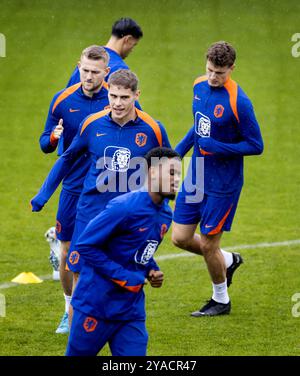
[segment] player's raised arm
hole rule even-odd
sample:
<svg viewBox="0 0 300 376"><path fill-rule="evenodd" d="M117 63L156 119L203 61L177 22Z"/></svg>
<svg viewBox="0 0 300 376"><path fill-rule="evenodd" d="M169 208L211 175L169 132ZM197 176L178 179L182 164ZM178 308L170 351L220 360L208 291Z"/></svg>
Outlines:
<svg viewBox="0 0 300 376"><path fill-rule="evenodd" d="M68 173L75 162L87 149L88 141L87 132L84 132L85 120L80 127L76 136L69 147L55 163L44 182L40 190L36 196L31 200L32 211L40 211L55 191L61 182Z"/></svg>
<svg viewBox="0 0 300 376"><path fill-rule="evenodd" d="M106 250L105 244L111 235L117 231L122 224L123 227L126 222L127 212L126 207L121 208L112 201L107 205L106 209L93 219L88 225L79 238L76 246L76 250L86 263L90 264L98 273L131 292L138 292L142 287L145 281L145 276L141 273L127 270L118 263L112 260Z"/></svg>
<svg viewBox="0 0 300 376"><path fill-rule="evenodd" d="M56 148L59 140L63 132L63 120L60 115L57 111L54 106L56 100L59 94L54 96L50 106L45 126L44 130L39 140L41 150L45 153L52 153Z"/></svg>

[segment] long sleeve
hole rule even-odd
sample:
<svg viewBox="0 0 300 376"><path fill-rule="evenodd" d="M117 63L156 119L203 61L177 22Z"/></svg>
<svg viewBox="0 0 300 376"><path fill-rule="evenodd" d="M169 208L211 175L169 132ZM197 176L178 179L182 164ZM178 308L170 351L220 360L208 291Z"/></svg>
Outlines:
<svg viewBox="0 0 300 376"><path fill-rule="evenodd" d="M153 257L149 262L147 266L147 276L151 270L156 270L156 271L160 270L160 269L158 265L154 259Z"/></svg>
<svg viewBox="0 0 300 376"><path fill-rule="evenodd" d="M181 141L176 145L175 150L177 152L180 154L182 158L186 155L193 146L194 144L194 127L192 127Z"/></svg>
<svg viewBox="0 0 300 376"><path fill-rule="evenodd" d="M52 153L56 148L58 143L58 139L55 139L52 132L57 125L60 119L58 113L57 115L57 111L53 111L53 106L57 96L55 96L51 102L46 122L44 130L39 140L41 150L45 153Z"/></svg>
<svg viewBox="0 0 300 376"><path fill-rule="evenodd" d="M38 193L31 201L32 211L40 211L45 204L56 190L60 183L68 173L75 162L87 149L88 142L86 132L81 135L81 125L76 136L69 147L56 162L48 175Z"/></svg>
<svg viewBox="0 0 300 376"><path fill-rule="evenodd" d="M198 142L201 149L205 151L216 155L233 156L237 155L241 156L254 155L258 155L262 153L264 148L263 141L258 123L255 116L253 108L251 103L242 103L239 109L239 123L238 125L241 136L241 141L236 143L225 143L215 140L211 138L199 138Z"/></svg>
<svg viewBox="0 0 300 376"><path fill-rule="evenodd" d="M102 212L90 222L79 238L76 247L76 249L85 262L93 266L97 273L98 273L122 287L132 292L138 292L143 286L145 278L142 273L127 270L121 265L110 258L108 253L105 249L105 243L109 242L109 237L117 230L119 225L126 223L127 212L126 208L120 208L120 206L109 203L104 211Z"/></svg>

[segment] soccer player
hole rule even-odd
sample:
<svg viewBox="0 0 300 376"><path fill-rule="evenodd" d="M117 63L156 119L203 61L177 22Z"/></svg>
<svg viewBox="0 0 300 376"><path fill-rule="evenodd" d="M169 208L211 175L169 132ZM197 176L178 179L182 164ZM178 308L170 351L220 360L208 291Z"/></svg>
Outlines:
<svg viewBox="0 0 300 376"><path fill-rule="evenodd" d="M109 75L120 69L130 69L124 61L124 60L131 52L138 43L141 38L142 38L143 34L141 27L131 18L122 18L113 23L112 29L111 36L107 43L104 47L110 58L109 63L110 71L106 78L107 82ZM70 86L80 81L79 69L76 67L69 81L67 86Z"/></svg>
<svg viewBox="0 0 300 376"><path fill-rule="evenodd" d="M108 83L110 109L96 113L88 117L83 121L77 134L67 151L60 157L53 167L39 192L31 201L33 211L40 211L54 192L61 181L76 164L79 157L87 153L91 156L91 165L84 182L84 187L78 202L75 226L67 262L70 269L75 273L73 281L73 290L82 264L76 262L76 255L74 246L80 234L86 226L88 222L101 212L112 198L131 190L129 182L134 180L134 172L138 170L138 164L135 158L144 156L149 150L159 146L171 147L164 127L149 115L135 107L135 101L139 99L138 80L135 74L128 70L118 70L110 76Z"/></svg>
<svg viewBox="0 0 300 376"><path fill-rule="evenodd" d="M231 283L233 274L243 261L240 254L226 252L220 249L220 243L223 231L230 231L243 183L243 157L249 155L257 155L263 152L263 142L260 131L251 102L241 88L231 78L231 74L235 66L236 53L233 47L225 42L217 42L209 48L206 57L206 75L197 78L194 84L193 112L194 118L194 125L185 138L177 145L176 149L182 157L194 144L194 149L191 162L190 171L176 200L172 238L174 244L178 247L203 256L205 260L213 285L213 295L209 302L191 315L195 317L220 315L230 313L231 305L227 289ZM200 221L201 236L194 233ZM201 163L196 162L204 158L204 171L200 167ZM200 174L204 174L204 183L201 187ZM196 188L192 193L193 184Z"/></svg>
<svg viewBox="0 0 300 376"><path fill-rule="evenodd" d="M165 199L175 199L175 193L178 189L181 172L181 164L179 155L171 149L158 147L150 151L145 157L147 164L146 173L148 177L144 188L120 196L110 201L105 209L89 223L79 238L76 247L77 256L76 263L81 257L84 261L78 283L72 299L72 304L74 311L66 355L71 356L95 356L108 341L113 356L142 356L146 355L148 336L145 325L145 296L142 288L148 281L152 287L161 287L164 277L153 257L172 221L172 211Z"/></svg>
<svg viewBox="0 0 300 376"><path fill-rule="evenodd" d="M109 105L108 96L107 84L104 80L105 76L109 73L109 69L108 65L109 57L106 51L103 47L95 46L91 46L83 50L79 61L78 68L80 75L80 82L72 86L57 93L54 97L51 103L44 131L40 138L40 146L43 152L48 153L54 152L58 146L58 155L61 155L70 145L74 137L77 133L79 126L82 120L92 113L100 111ZM88 170L89 166L89 159L83 155L77 160L75 165L71 168L63 179L58 210L56 218L56 234L61 243L60 277L65 297L65 313L55 333L64 333L68 332L68 313L72 290L72 273L65 270L67 255L72 237L75 221L77 204L83 185L83 181Z"/></svg>

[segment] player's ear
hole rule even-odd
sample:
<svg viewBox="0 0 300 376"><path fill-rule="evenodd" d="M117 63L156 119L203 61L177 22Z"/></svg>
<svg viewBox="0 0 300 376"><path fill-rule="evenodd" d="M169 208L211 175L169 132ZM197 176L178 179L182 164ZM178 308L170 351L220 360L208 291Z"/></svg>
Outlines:
<svg viewBox="0 0 300 376"><path fill-rule="evenodd" d="M135 100L138 100L140 96L140 90L137 90L135 94Z"/></svg>
<svg viewBox="0 0 300 376"><path fill-rule="evenodd" d="M235 68L235 64L234 64L230 67L231 71L232 72Z"/></svg>
<svg viewBox="0 0 300 376"><path fill-rule="evenodd" d="M105 78L109 73L111 69L110 68L110 67L106 67L105 70Z"/></svg>
<svg viewBox="0 0 300 376"><path fill-rule="evenodd" d="M77 64L78 69L80 69L81 65L81 62L79 60Z"/></svg>
<svg viewBox="0 0 300 376"><path fill-rule="evenodd" d="M130 35L127 35L123 37L123 42L127 44L130 40L131 35L130 37Z"/></svg>

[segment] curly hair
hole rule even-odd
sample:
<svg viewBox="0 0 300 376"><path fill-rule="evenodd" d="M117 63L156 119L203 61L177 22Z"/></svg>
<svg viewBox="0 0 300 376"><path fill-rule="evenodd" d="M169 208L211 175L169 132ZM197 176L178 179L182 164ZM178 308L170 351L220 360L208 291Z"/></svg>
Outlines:
<svg viewBox="0 0 300 376"><path fill-rule="evenodd" d="M224 41L220 41L211 45L208 50L206 56L207 60L208 60L216 66L223 67L230 67L234 64L236 57L236 52L234 48L228 43Z"/></svg>

